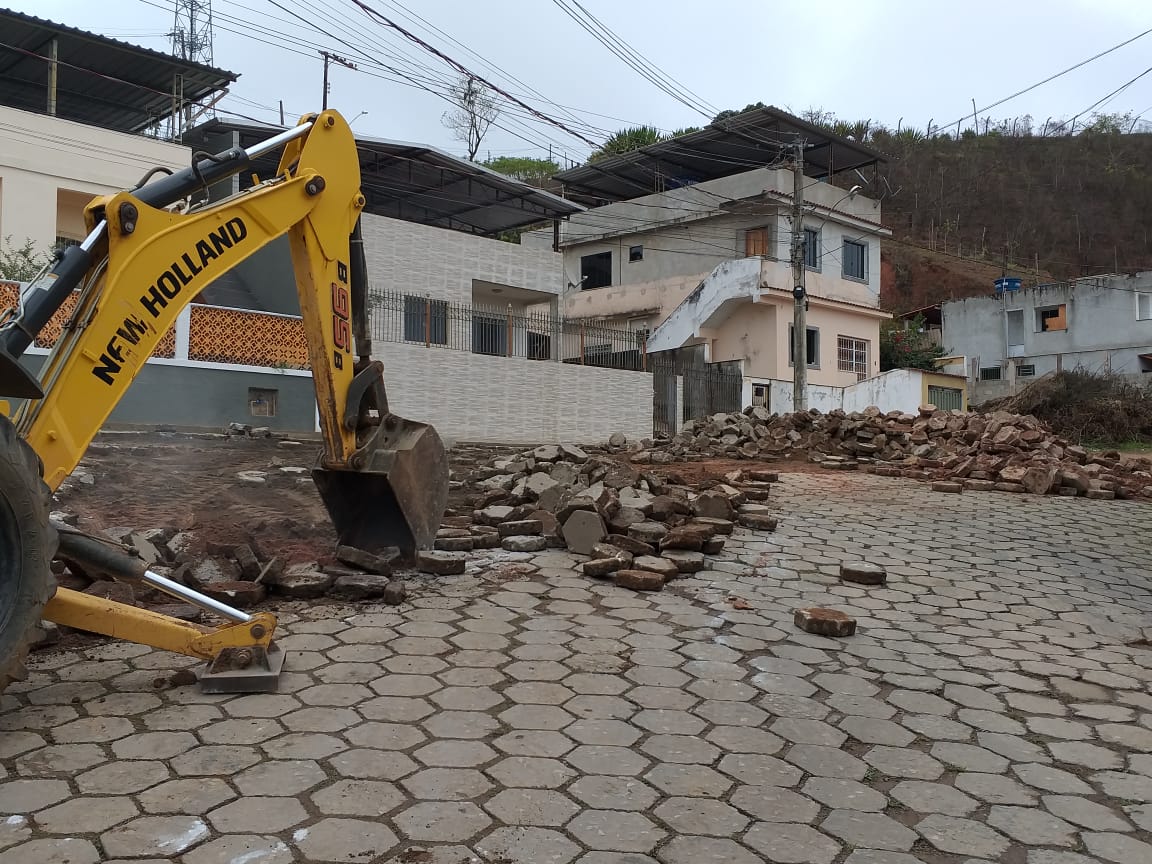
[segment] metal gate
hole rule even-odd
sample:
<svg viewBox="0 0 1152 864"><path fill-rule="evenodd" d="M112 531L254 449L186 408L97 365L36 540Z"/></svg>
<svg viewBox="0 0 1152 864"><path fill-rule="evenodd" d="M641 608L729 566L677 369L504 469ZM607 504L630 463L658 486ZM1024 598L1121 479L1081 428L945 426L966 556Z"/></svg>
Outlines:
<svg viewBox="0 0 1152 864"><path fill-rule="evenodd" d="M961 389L929 385L927 389L928 401L942 410L963 410L963 393Z"/></svg>
<svg viewBox="0 0 1152 864"><path fill-rule="evenodd" d="M742 391L743 379L739 369L726 368L729 364L686 365L677 362L675 356L649 355L653 378L653 414L654 434L675 434L681 422L712 414L736 412L742 409Z"/></svg>

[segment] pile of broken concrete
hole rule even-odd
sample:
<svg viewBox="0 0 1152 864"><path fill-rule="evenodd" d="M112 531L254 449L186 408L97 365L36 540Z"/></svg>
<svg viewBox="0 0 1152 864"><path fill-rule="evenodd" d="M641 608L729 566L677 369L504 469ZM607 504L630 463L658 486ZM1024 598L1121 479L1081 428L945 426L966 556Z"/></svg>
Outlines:
<svg viewBox="0 0 1152 864"><path fill-rule="evenodd" d="M914 415L896 411L883 413L874 407L851 413L837 410L824 414L817 411L772 415L764 407L752 407L741 413L721 414L687 422L675 436L647 447L631 445L629 458L637 465L716 458L764 460L806 459L836 470L860 470L882 475L935 481L939 491L990 490L1108 499L1152 496L1152 462L1146 459L1123 459L1117 451L1094 454L1055 435L1034 416L997 412L987 414L940 410L927 404Z"/></svg>
<svg viewBox="0 0 1152 864"><path fill-rule="evenodd" d="M704 569L707 555L719 553L735 525L760 530L774 531L777 522L766 503L771 485L779 479L775 471L757 470L731 472L723 480L692 485L674 470L643 471L621 459L566 444L546 445L508 457L495 459L473 471L465 482L471 493L472 512L453 512L445 517L433 551L419 554L418 568L437 573L463 572L467 551L499 548L512 552L534 552L562 547L589 558L582 566L586 576L608 579L635 590L657 590L675 577Z"/></svg>
<svg viewBox="0 0 1152 864"><path fill-rule="evenodd" d="M107 532L111 538L134 550L146 562L150 570L222 602L241 608L251 608L270 594L296 599L314 599L325 596L342 601L378 600L399 605L405 597L404 582L390 578L400 553L394 549L376 555L350 546L337 546L332 560L318 563L287 564L276 555L266 554L257 543L223 544L210 541L201 549L191 533L167 529L152 529L123 533ZM197 608L173 601L170 597L148 589L90 576L74 563L57 563L57 578L62 586L130 604L146 603L152 609L189 621L199 621L202 613Z"/></svg>

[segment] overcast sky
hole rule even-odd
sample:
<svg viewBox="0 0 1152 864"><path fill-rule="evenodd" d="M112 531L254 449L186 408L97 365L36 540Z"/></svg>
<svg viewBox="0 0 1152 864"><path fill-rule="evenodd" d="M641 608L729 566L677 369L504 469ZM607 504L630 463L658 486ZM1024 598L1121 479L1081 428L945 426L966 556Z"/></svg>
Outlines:
<svg viewBox="0 0 1152 864"><path fill-rule="evenodd" d="M817 106L845 118L918 126L949 123L991 103L1152 27L1152 5L1144 0L971 0L949 4L918 0L831 0L802 4L760 0L581 0L583 6L635 50L712 106L723 109L760 101L797 112ZM222 107L273 122L282 99L289 117L320 107L322 67L317 50L323 46L361 63L358 71L333 67L330 104L355 120L357 132L436 145L460 155L464 150L440 121L447 103L423 89L389 80L380 63L422 76L432 86L453 74L444 63L367 16L349 0L275 0L215 0L214 62L241 76ZM598 42L550 0L364 0L472 70L523 96L542 112L581 127L594 141L624 125L646 123L668 130L708 122L706 117L656 88ZM1152 34L989 112L994 118L1030 114L1037 120L1077 114L1148 68ZM18 10L167 52L174 0L7 0ZM547 155L547 147L583 159L591 147L575 137L512 109L503 115L485 139L479 155ZM1152 71L1097 110L1152 114ZM254 39L294 42L292 49L265 44ZM329 30L331 37L318 33L309 22Z"/></svg>

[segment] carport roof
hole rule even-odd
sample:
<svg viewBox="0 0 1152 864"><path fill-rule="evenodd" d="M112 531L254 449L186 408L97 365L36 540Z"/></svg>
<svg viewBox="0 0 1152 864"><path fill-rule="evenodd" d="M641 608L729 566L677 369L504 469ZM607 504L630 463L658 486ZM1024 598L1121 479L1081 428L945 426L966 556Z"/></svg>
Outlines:
<svg viewBox="0 0 1152 864"><path fill-rule="evenodd" d="M774 107L752 109L713 123L699 131L669 139L620 155L600 159L555 175L564 185L565 192L574 198L595 205L628 199L741 173L777 162L791 150L799 137L805 141L804 162L806 176L827 177L844 171L855 170L886 161L882 155L855 141L839 136Z"/></svg>
<svg viewBox="0 0 1152 864"><path fill-rule="evenodd" d="M180 79L185 102L198 102L222 90L237 79L237 74L15 11L0 8L0 104L41 113L47 113L50 65L47 52L54 39L57 46L57 79L56 116L112 130L139 133L172 113L174 83Z"/></svg>
<svg viewBox="0 0 1152 864"><path fill-rule="evenodd" d="M356 141L360 160L362 190L367 200L366 212L401 220L488 236L545 221L561 219L583 210L582 206L427 145L357 135ZM246 148L281 131L282 127L215 119L185 132L184 141L195 145L217 135L232 132L239 134L238 145ZM276 171L278 152L256 161L255 170L264 178Z"/></svg>

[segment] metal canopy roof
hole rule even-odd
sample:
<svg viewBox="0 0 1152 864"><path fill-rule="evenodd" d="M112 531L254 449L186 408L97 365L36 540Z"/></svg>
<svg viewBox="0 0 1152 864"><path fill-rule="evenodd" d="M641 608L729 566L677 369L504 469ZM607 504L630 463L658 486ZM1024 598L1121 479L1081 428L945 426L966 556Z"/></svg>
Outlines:
<svg viewBox="0 0 1152 864"><path fill-rule="evenodd" d="M753 109L711 124L702 130L673 138L617 156L608 157L556 174L555 178L563 183L566 194L591 204L619 201L741 173L773 163L793 147L798 136L805 141L805 174L814 177L824 177L886 161L882 155L865 146L834 134L774 107Z"/></svg>
<svg viewBox="0 0 1152 864"><path fill-rule="evenodd" d="M138 133L173 113L173 85L180 79L184 102L197 102L235 82L236 74L7 9L0 9L0 104L41 113L48 112L50 71L49 50L54 38L57 46L56 116L117 131Z"/></svg>
<svg viewBox="0 0 1152 864"><path fill-rule="evenodd" d="M427 145L357 136L362 190L367 200L366 211L374 214L426 225L485 235L566 217L583 210L582 206ZM238 123L217 118L185 132L183 141L198 145L225 133L239 133L238 145L246 148L281 131L283 127ZM258 159L254 168L261 177L269 177L277 168L279 153Z"/></svg>

